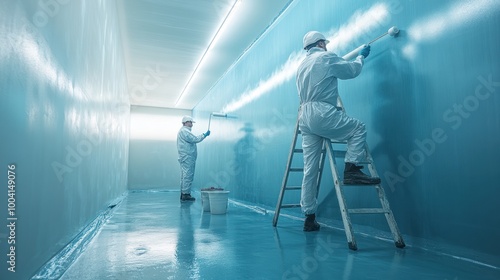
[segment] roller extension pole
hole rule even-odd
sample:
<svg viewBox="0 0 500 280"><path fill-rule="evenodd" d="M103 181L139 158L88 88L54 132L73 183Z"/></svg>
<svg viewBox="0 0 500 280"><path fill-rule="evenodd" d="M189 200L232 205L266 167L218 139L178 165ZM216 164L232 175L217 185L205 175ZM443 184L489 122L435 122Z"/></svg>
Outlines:
<svg viewBox="0 0 500 280"><path fill-rule="evenodd" d="M353 59L358 56L359 52L365 47L368 45L367 44L363 44L347 54L343 56L343 59L348 60L348 61Z"/></svg>
<svg viewBox="0 0 500 280"><path fill-rule="evenodd" d="M209 121L207 131L210 130L210 126L212 114L210 114L209 119Z"/></svg>
<svg viewBox="0 0 500 280"><path fill-rule="evenodd" d="M210 129L211 120L212 116L217 117L228 118L228 115L223 113L220 113L212 112L209 117L209 121L207 130L211 130Z"/></svg>
<svg viewBox="0 0 500 280"><path fill-rule="evenodd" d="M367 44L364 44L355 49L342 57L346 60L351 60L356 57L363 48L371 44L387 35L389 35L393 37L396 37L399 32L399 30L396 26L392 26L394 27L389 28L389 30L383 34L374 39Z"/></svg>

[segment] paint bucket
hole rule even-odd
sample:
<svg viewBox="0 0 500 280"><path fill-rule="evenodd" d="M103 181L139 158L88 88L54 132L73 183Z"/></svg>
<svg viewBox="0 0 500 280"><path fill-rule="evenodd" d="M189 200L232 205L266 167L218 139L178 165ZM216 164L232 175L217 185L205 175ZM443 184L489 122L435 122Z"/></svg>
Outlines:
<svg viewBox="0 0 500 280"><path fill-rule="evenodd" d="M208 187L210 188L205 188L201 189L201 194L202 200L201 199L202 204L202 207L204 212L210 212L210 211L209 192L216 191L223 191L223 188L213 187Z"/></svg>
<svg viewBox="0 0 500 280"><path fill-rule="evenodd" d="M201 191L202 205L204 213L205 212L209 212L210 210L209 192L207 191Z"/></svg>
<svg viewBox="0 0 500 280"><path fill-rule="evenodd" d="M208 191L209 195L210 207L211 214L224 214L227 212L228 198L229 191Z"/></svg>

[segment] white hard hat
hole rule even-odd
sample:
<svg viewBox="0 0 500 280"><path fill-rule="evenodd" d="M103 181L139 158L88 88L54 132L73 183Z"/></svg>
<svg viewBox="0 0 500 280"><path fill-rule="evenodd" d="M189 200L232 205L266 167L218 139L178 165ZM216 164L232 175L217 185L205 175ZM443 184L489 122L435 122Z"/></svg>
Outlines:
<svg viewBox="0 0 500 280"><path fill-rule="evenodd" d="M321 40L324 40L326 43L327 45L329 42L330 41L326 39L324 35L317 31L308 31L310 32L306 33L303 39L303 48L306 49L306 47Z"/></svg>
<svg viewBox="0 0 500 280"><path fill-rule="evenodd" d="M185 116L182 118L182 122L184 125L184 123L189 121L193 123L195 123L195 122L191 116Z"/></svg>

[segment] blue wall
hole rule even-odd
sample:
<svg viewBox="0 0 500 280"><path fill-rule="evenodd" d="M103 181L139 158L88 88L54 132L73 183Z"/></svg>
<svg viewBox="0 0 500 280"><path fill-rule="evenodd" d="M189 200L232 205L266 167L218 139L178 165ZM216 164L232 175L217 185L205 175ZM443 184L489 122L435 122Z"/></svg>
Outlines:
<svg viewBox="0 0 500 280"><path fill-rule="evenodd" d="M188 110L168 109L151 107L132 106L131 111L130 142L129 146L128 187L129 190L143 189L164 189L180 191L180 166L178 161L177 140L177 134L182 125L182 116L189 115L193 113ZM204 132L195 124L193 129L193 133L198 134Z"/></svg>
<svg viewBox="0 0 500 280"><path fill-rule="evenodd" d="M118 28L117 10L114 1L17 1L1 0L0 5L0 105L0 164L2 188L0 195L0 226L1 279L27 279L66 244L115 199L126 191L127 177L129 121L130 114L122 45ZM8 231L7 225L8 201L7 174L9 165L15 166L15 223L15 231ZM16 272L12 273L7 270L8 236L15 236Z"/></svg>
<svg viewBox="0 0 500 280"><path fill-rule="evenodd" d="M294 76L296 66L304 54L301 48L302 37L308 30L319 30L331 38L330 50L342 55L385 32L395 24L402 30L395 39L388 36L374 43L362 74L354 80L340 81L340 92L349 114L367 123L369 144L397 220L403 234L414 237L413 244L426 240L495 255L500 249L496 239L500 234L498 172L500 153L500 72L497 56L500 45L497 28L500 24L500 2L492 0L468 1L449 0L445 1L314 1L296 0L270 28L216 85L194 111L195 117L206 120L212 111L224 111L239 117L235 120L220 119L212 123L212 138L200 145L195 184L201 187L216 185L229 189L234 198L275 207L297 116L298 100ZM325 173L320 196L319 216L323 219L341 219L330 179ZM388 231L385 219L355 217L353 222ZM364 202L372 203L371 195L353 191L348 194L348 205ZM296 184L301 178L292 178Z"/></svg>

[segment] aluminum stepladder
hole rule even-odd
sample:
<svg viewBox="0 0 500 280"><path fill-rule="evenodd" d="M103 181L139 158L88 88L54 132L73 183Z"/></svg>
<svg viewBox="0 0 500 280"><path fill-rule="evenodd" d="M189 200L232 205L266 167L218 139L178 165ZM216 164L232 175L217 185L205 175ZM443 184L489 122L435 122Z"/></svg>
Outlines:
<svg viewBox="0 0 500 280"><path fill-rule="evenodd" d="M323 145L319 165L319 174L316 185L318 196L326 155L328 156L336 194L348 243L349 250L357 250L357 246L354 235L350 218L350 214L384 214L392 234L396 247L400 248L404 248L405 244L399 230L383 188L380 184L374 185L344 185L339 177L336 158L343 158L347 150L334 150L331 144L338 145L347 145L346 141L337 141L324 138ZM297 147L297 138L301 133L299 127L299 120L297 119L292 143L289 154L285 172L280 191L273 220L273 226L276 228L281 208L299 208L301 204L282 204L284 196L286 190L301 190L301 186L288 186L288 181L290 172L304 172L304 167L292 167L292 163L294 154L303 153L302 149ZM342 188L345 187L354 187L356 186L363 188L370 188L374 187L376 189L381 206L380 208L358 208L348 209ZM378 177L371 155L366 145L366 155L367 161L362 163L368 167L370 176ZM339 97L338 102L340 109L345 110Z"/></svg>

